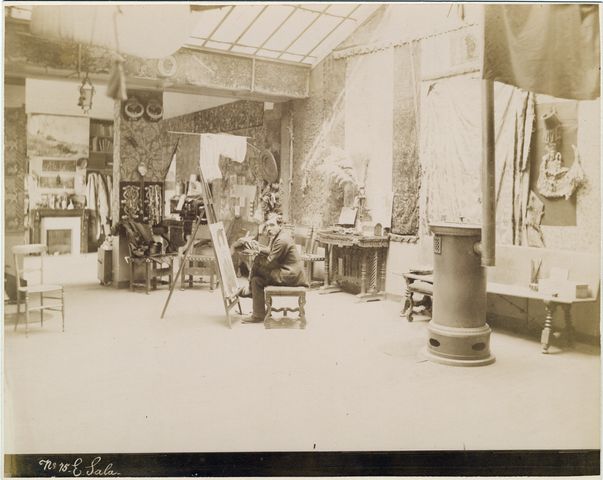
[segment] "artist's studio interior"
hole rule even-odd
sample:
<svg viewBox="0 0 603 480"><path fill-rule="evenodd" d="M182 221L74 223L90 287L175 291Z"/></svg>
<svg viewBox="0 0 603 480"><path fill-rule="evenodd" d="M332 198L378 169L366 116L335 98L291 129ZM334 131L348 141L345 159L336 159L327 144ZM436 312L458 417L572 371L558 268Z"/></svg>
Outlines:
<svg viewBox="0 0 603 480"><path fill-rule="evenodd" d="M485 450L600 449L600 264L601 198L599 13L597 5L308 3L33 4L4 2L3 245L4 274L3 331L4 448L6 453Z"/></svg>

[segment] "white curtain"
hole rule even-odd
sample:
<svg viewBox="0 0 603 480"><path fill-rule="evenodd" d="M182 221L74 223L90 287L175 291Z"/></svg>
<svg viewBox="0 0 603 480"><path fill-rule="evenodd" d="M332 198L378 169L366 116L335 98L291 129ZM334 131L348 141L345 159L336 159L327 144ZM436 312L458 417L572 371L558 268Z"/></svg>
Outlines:
<svg viewBox="0 0 603 480"><path fill-rule="evenodd" d="M345 149L355 166L361 182L366 174L365 192L366 196L366 205L373 222L380 222L385 227L391 226L393 121L393 50L391 48L379 52L351 57L347 60L346 75L345 112ZM367 160L369 165L365 175L365 166Z"/></svg>

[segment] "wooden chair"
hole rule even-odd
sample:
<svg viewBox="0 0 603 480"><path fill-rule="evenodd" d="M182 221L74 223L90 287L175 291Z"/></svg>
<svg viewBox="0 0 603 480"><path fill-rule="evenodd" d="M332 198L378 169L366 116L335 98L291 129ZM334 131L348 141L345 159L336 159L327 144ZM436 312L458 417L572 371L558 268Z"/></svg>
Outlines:
<svg viewBox="0 0 603 480"><path fill-rule="evenodd" d="M146 294L149 294L151 287L156 290L157 286L157 280L167 276L171 286L173 278L173 262L176 254L165 254L161 252L154 253L153 234L149 225L131 221L123 222L128 242L129 256L125 258L130 268L130 290L133 291L135 287L144 287ZM136 270L142 271L142 280L137 280Z"/></svg>
<svg viewBox="0 0 603 480"><path fill-rule="evenodd" d="M294 240L299 247L301 258L305 265L307 281L311 287L319 286L323 283L319 281L313 281L314 271L314 264L317 262L324 262L326 256L316 253L316 245L314 233L314 228L310 226L296 226L294 229Z"/></svg>
<svg viewBox="0 0 603 480"><path fill-rule="evenodd" d="M195 253L195 247L193 247L186 260L184 260L184 251L183 249L180 255L180 261L186 263L181 270L181 276L180 280L181 284L180 289L184 291L186 279L188 275L188 283L189 289L193 287L194 276L209 276L209 287L212 292L216 288L217 284L216 265L215 256L213 252L209 252L203 253L199 252Z"/></svg>
<svg viewBox="0 0 603 480"><path fill-rule="evenodd" d="M197 231L197 236L193 239L188 236L186 245L182 246L179 250L179 254L180 262L184 262L181 272L180 281L180 289L184 290L187 277L189 289L193 287L194 277L197 276L201 277L205 276L209 276L209 287L212 292L217 286L217 266L210 236L209 228L206 224L202 224ZM194 242L185 261L184 258L186 247L190 241Z"/></svg>
<svg viewBox="0 0 603 480"><path fill-rule="evenodd" d="M29 244L16 246L12 248L16 272L17 286L17 317L14 328L16 332L21 313L20 307L21 303L21 299L24 299L25 313L25 330L27 335L28 331L29 317L29 311L40 310L40 323L43 327L44 317L44 310L60 311L62 318L62 331L64 331L64 295L62 285L44 284L44 257L47 251L47 246L40 244ZM30 294L40 294L40 305L34 306L30 305ZM50 303L44 303L49 299L54 301ZM33 259L26 262L25 257ZM46 294L53 294L57 296L49 296Z"/></svg>

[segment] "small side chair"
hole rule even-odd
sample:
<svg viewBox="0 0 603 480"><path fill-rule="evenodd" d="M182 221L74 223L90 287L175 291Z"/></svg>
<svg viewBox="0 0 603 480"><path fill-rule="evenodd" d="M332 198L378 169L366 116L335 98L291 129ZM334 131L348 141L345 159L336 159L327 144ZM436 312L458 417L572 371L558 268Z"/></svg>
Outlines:
<svg viewBox="0 0 603 480"><path fill-rule="evenodd" d="M43 327L44 317L44 310L60 311L62 319L62 331L64 332L65 321L64 306L64 294L62 285L44 284L44 258L48 248L41 244L27 244L13 247L12 251L15 265L17 282L17 317L14 328L16 332L21 315L21 301L24 300L25 312L25 331L27 336L30 315L30 311L40 310L40 323ZM40 294L40 305L31 305L31 295ZM47 304L45 300L53 300Z"/></svg>

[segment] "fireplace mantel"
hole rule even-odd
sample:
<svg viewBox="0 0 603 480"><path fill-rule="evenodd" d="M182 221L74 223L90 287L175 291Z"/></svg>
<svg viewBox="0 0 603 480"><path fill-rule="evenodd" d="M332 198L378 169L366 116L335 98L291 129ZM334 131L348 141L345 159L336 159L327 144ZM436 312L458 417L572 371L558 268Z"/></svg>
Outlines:
<svg viewBox="0 0 603 480"><path fill-rule="evenodd" d="M40 209L34 209L30 211L31 224L32 228L32 243L45 243L41 237L41 224L43 218L54 217L52 218L63 217L80 217L80 253L87 253L88 249L88 228L90 211L87 209L54 209L42 208Z"/></svg>

